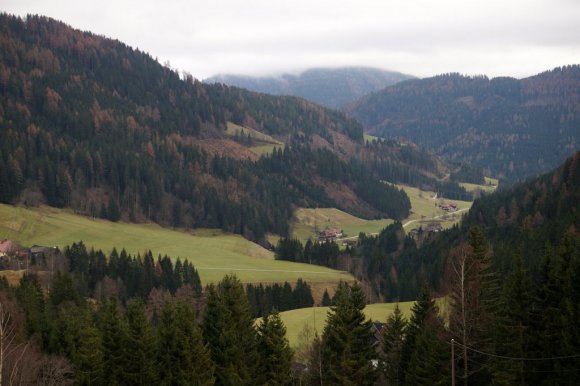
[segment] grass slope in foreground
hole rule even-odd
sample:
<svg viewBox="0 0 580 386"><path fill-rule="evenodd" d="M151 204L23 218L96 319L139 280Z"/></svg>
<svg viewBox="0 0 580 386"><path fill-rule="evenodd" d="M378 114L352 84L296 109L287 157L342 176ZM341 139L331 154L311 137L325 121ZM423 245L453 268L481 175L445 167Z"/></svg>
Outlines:
<svg viewBox="0 0 580 386"><path fill-rule="evenodd" d="M327 314L330 310L330 307L313 307L287 311L279 313L287 329L287 336L292 347L296 347L299 342L299 336L307 324L313 334L315 328L320 337L326 323ZM414 301L406 301L408 302L390 303L380 303L370 304L365 307L364 311L366 318L371 320L385 323L387 319L393 312L397 303L407 321L411 317ZM447 321L448 304L446 297L435 299L440 315Z"/></svg>
<svg viewBox="0 0 580 386"><path fill-rule="evenodd" d="M321 336L325 325L328 311L330 310L330 307L312 307L282 312L280 315L287 329L287 336L292 347L296 347L298 343L298 337L305 325L309 325L313 332L315 328ZM374 321L386 322L387 318L393 311L397 303L378 303L367 305L364 310L366 317ZM401 310L407 319L411 316L411 309L414 301L398 303Z"/></svg>
<svg viewBox="0 0 580 386"><path fill-rule="evenodd" d="M30 209L0 204L0 239L11 239L29 247L33 244L62 247L81 240L90 248L101 249L107 253L114 247L123 248L133 254L151 250L155 257L159 254L166 254L174 258L180 257L193 263L198 270L203 284L219 281L225 274L235 273L242 282L264 283L288 281L292 283L301 278L317 287L334 287L341 279L350 282L354 280L350 274L319 266L274 260L273 253L237 235L226 234L218 230L201 229L189 232L167 229L154 224L141 224L115 223L99 219L93 220L86 217L76 215L69 211L45 207Z"/></svg>

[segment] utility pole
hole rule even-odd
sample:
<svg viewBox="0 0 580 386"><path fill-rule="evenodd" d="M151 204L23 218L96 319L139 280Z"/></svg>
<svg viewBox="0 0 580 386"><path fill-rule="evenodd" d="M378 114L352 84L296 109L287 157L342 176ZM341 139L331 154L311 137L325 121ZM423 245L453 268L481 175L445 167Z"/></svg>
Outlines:
<svg viewBox="0 0 580 386"><path fill-rule="evenodd" d="M451 339L451 378L452 376L451 385L454 386L455 386L455 369L454 350L454 339Z"/></svg>

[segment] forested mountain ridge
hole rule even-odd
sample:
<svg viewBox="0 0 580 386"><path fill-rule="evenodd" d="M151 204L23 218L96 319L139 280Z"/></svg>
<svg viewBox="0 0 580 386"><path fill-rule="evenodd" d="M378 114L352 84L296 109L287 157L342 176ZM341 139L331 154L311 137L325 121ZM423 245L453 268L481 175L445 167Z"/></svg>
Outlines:
<svg viewBox="0 0 580 386"><path fill-rule="evenodd" d="M480 226L494 247L494 254L498 255L497 264L499 270L505 272L510 270L514 259L518 253L522 254L524 265L531 270L540 265L547 245L558 248L567 236L576 242L576 253L580 253L580 199L580 154L578 150L554 171L507 190L501 190L494 194L475 201L470 211L463 222L463 230L476 225Z"/></svg>
<svg viewBox="0 0 580 386"><path fill-rule="evenodd" d="M296 207L336 207L367 218L384 217L405 218L411 205L405 193L379 180L433 185L449 172L448 166L415 146L402 146L391 140L364 144L362 126L342 114L295 97L275 97L217 84L207 85L160 65L150 56L116 41L76 30L60 22L40 16L30 16L25 19L2 14L0 28L0 202L35 204L44 202L57 207L69 207L85 215L134 221L152 220L161 224L182 227L211 227L241 234L259 241L267 231L286 235L290 218ZM235 138L227 132L228 121L270 136L283 145L260 158L250 151L242 138Z"/></svg>
<svg viewBox="0 0 580 386"><path fill-rule="evenodd" d="M489 174L513 180L546 172L555 167L580 146L580 65L572 65L558 68L521 80L505 77L490 79L484 76L468 77L457 74L447 74L425 79L413 80L397 84L363 98L347 107L348 114L361 122L367 131L386 137L404 137L452 160L469 163L486 168Z"/></svg>
<svg viewBox="0 0 580 386"><path fill-rule="evenodd" d="M300 97L330 108L337 109L360 98L365 95L402 81L414 78L413 76L391 71L362 67L342 67L340 68L317 68L309 69L297 75L285 74L280 76L264 77L256 77L226 74L217 75L204 80L205 83L220 83L274 95L292 95Z"/></svg>
<svg viewBox="0 0 580 386"><path fill-rule="evenodd" d="M445 294L452 262L468 239L470 230L477 225L485 238L493 270L501 277L507 276L514 268L515 261L521 260L522 267L535 277L539 276L546 258L565 251L580 262L580 152L576 152L559 167L551 172L475 200L470 210L459 226L437 234L422 233L418 239L402 238L390 248L395 253L375 251L371 246L366 248L369 262L373 262L378 268L373 271L384 281L382 290L387 299L413 299L418 292L421 281L426 278L439 293ZM376 239L379 248L381 239L386 239L398 230L396 226L390 226Z"/></svg>

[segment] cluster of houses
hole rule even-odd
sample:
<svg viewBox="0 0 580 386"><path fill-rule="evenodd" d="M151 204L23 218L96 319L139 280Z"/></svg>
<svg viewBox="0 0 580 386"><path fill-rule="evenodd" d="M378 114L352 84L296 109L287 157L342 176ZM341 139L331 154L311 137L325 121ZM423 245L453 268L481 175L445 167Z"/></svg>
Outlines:
<svg viewBox="0 0 580 386"><path fill-rule="evenodd" d="M338 239L342 237L343 233L342 229L338 228L327 228L323 230L318 232L318 241L322 242L333 241Z"/></svg>
<svg viewBox="0 0 580 386"><path fill-rule="evenodd" d="M425 232L426 233L437 233L442 231L443 229L442 225L438 222L433 222L428 224L425 228L421 227L409 230L409 235L412 237L417 237L421 235Z"/></svg>
<svg viewBox="0 0 580 386"><path fill-rule="evenodd" d="M439 204L439 208L447 212L451 211L455 211L457 208L457 204L453 202L448 202L450 203L441 203Z"/></svg>
<svg viewBox="0 0 580 386"><path fill-rule="evenodd" d="M29 264L38 264L53 254L58 253L58 249L55 247L51 247L35 245L29 248L23 247L11 240L5 239L0 240L0 270L18 270L27 268Z"/></svg>

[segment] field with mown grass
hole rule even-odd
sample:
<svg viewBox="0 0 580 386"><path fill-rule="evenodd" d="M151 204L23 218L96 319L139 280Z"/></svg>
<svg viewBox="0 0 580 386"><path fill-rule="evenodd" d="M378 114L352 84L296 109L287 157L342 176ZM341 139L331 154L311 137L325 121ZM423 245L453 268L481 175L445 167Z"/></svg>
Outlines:
<svg viewBox="0 0 580 386"><path fill-rule="evenodd" d="M11 239L25 246L39 245L63 247L82 240L87 246L109 252L115 247L119 249L124 248L131 254L142 253L147 250L151 250L154 256L167 254L173 258L188 259L198 269L203 284L219 281L225 274L236 274L243 283L268 283L288 281L294 283L299 277L312 284L319 300L325 287L333 287L341 280L352 282L353 278L350 274L319 266L275 260L272 252L239 236L212 229L199 229L191 231L174 230L161 227L155 224L141 224L117 223L76 215L70 211L44 207L29 209L0 204L0 239Z"/></svg>
<svg viewBox="0 0 580 386"><path fill-rule="evenodd" d="M346 237L356 237L361 232L370 233L374 233L378 232L393 222L393 219L369 220L365 220L354 216L335 208L316 208L312 209L300 208L294 213L293 236L304 242L309 238L316 239L315 229L322 230L326 228L341 228Z"/></svg>
<svg viewBox="0 0 580 386"><path fill-rule="evenodd" d="M330 310L330 307L312 307L282 312L280 315L287 329L287 336L292 347L297 346L299 340L298 338L305 325L309 325L313 332L315 328L320 337L325 325L328 311ZM387 318L393 311L397 303L379 303L367 305L364 310L366 317L374 321L386 322ZM400 302L399 307L407 319L411 316L411 308L414 302Z"/></svg>
<svg viewBox="0 0 580 386"><path fill-rule="evenodd" d="M381 138L370 134L365 133L363 137L365 142L372 142Z"/></svg>
<svg viewBox="0 0 580 386"><path fill-rule="evenodd" d="M476 192L478 191L486 193L490 193L495 191L496 187L497 186L491 185L484 185L469 183L459 183L459 185L466 189L469 192Z"/></svg>
<svg viewBox="0 0 580 386"><path fill-rule="evenodd" d="M411 213L409 217L402 222L407 230L427 225L432 222L438 222L444 228L448 228L460 221L462 216L472 205L471 201L450 200L437 198L434 198L436 192L428 191L423 191L417 188L403 185L397 185L407 193L411 202ZM457 211L453 212L446 212L439 208L438 204L452 202L457 203Z"/></svg>
<svg viewBox="0 0 580 386"><path fill-rule="evenodd" d="M237 136L241 138L243 136L245 137L250 136L255 145L247 147L254 153L259 156L273 153L273 149L284 149L285 144L266 134L251 128L238 125L231 122L227 122L226 133L231 137Z"/></svg>
<svg viewBox="0 0 580 386"><path fill-rule="evenodd" d="M287 329L287 336L291 346L296 347L299 342L299 336L307 324L312 333L316 330L320 336L324 328L326 322L327 314L331 307L312 307L287 311L279 313ZM409 319L412 313L411 311L414 301L393 303L382 303L370 304L365 307L364 312L368 319L385 323L389 315L393 312L396 305L398 304L400 309L407 320ZM437 298L436 303L443 318L446 319L447 305L445 298Z"/></svg>
<svg viewBox="0 0 580 386"><path fill-rule="evenodd" d="M312 209L300 208L295 211L292 227L292 235L303 242L310 238L316 239L315 229L321 230L327 228L341 228L347 237L357 237L360 232L374 235L395 221L391 219L367 220L359 218L335 208L318 208ZM407 229L417 228L421 225L426 225L431 222L435 221L441 224L443 228L447 228L458 222L465 211L471 207L472 201L444 200L433 198L436 193L402 185L395 185L405 191L411 202L411 215L402 222ZM440 202L456 202L459 212L445 212L437 206Z"/></svg>

